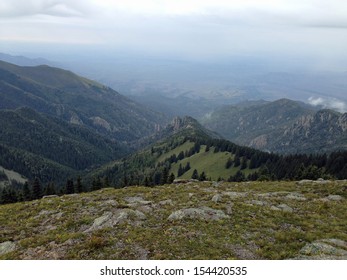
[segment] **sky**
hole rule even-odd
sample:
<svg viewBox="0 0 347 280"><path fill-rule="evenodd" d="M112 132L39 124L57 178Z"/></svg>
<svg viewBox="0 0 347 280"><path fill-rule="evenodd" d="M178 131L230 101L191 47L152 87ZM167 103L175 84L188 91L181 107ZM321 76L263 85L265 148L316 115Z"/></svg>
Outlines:
<svg viewBox="0 0 347 280"><path fill-rule="evenodd" d="M199 59L221 58L240 55L251 56L284 56L302 58L312 58L317 68L340 68L347 60L347 1L342 0L212 0L75 0L0 0L0 51L12 50L19 52L32 46L47 46L67 51L74 49L127 50L137 52L187 57Z"/></svg>

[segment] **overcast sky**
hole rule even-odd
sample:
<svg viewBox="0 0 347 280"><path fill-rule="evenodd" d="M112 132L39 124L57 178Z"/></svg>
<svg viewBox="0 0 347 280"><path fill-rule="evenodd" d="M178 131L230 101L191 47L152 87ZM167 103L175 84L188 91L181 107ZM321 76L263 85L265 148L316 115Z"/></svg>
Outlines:
<svg viewBox="0 0 347 280"><path fill-rule="evenodd" d="M0 51L7 51L11 47L17 51L29 44L58 44L67 48L74 45L114 50L130 50L134 51L202 58L221 57L240 55L283 55L316 58L317 67L321 64L333 67L347 60L347 0L341 0L173 0L69 0L64 1L54 0L0 0L0 40L7 49L0 47Z"/></svg>

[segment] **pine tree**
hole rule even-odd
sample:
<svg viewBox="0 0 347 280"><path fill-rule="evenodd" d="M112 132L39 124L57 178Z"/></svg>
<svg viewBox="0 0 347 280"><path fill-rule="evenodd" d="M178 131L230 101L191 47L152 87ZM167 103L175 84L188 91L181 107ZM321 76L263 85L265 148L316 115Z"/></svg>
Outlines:
<svg viewBox="0 0 347 280"><path fill-rule="evenodd" d="M177 159L180 160L184 159L185 156L183 151L182 151L178 154Z"/></svg>
<svg viewBox="0 0 347 280"><path fill-rule="evenodd" d="M49 183L48 184L44 191L44 195L55 195L56 193L55 187L53 182Z"/></svg>
<svg viewBox="0 0 347 280"><path fill-rule="evenodd" d="M147 186L149 186L149 181L148 176L146 176L144 181L144 185Z"/></svg>
<svg viewBox="0 0 347 280"><path fill-rule="evenodd" d="M240 169L243 170L247 168L247 159L248 158L244 157L243 156Z"/></svg>
<svg viewBox="0 0 347 280"><path fill-rule="evenodd" d="M79 176L78 176L76 184L76 193L80 193L83 192L83 186L81 181L81 177Z"/></svg>
<svg viewBox="0 0 347 280"><path fill-rule="evenodd" d="M167 183L169 174L169 171L165 166L162 172L160 181L160 185L163 185Z"/></svg>
<svg viewBox="0 0 347 280"><path fill-rule="evenodd" d="M32 197L31 190L30 190L28 182L26 181L23 186L22 192L23 200L25 201L29 201Z"/></svg>
<svg viewBox="0 0 347 280"><path fill-rule="evenodd" d="M233 162L231 158L229 157L225 165L225 168L228 169L232 166Z"/></svg>
<svg viewBox="0 0 347 280"><path fill-rule="evenodd" d="M14 189L7 187L2 190L2 191L0 199L1 203L1 204L14 203L18 201L18 194Z"/></svg>
<svg viewBox="0 0 347 280"><path fill-rule="evenodd" d="M206 181L206 175L204 171L200 174L199 179L199 181Z"/></svg>
<svg viewBox="0 0 347 280"><path fill-rule="evenodd" d="M65 193L68 194L73 194L75 190L74 191L74 187L73 180L72 179L68 179L66 183L65 189Z"/></svg>
<svg viewBox="0 0 347 280"><path fill-rule="evenodd" d="M240 158L236 153L234 160L234 167L236 167L240 166L241 162L240 163Z"/></svg>
<svg viewBox="0 0 347 280"><path fill-rule="evenodd" d="M182 176L184 172L181 164L180 164L178 169L177 176L178 177Z"/></svg>
<svg viewBox="0 0 347 280"><path fill-rule="evenodd" d="M190 162L187 162L187 163L184 169L184 173L190 170L191 169Z"/></svg>
<svg viewBox="0 0 347 280"><path fill-rule="evenodd" d="M41 184L38 178L36 177L33 183L32 188L32 198L34 199L38 199L42 197L42 189Z"/></svg>
<svg viewBox="0 0 347 280"><path fill-rule="evenodd" d="M172 173L171 173L168 179L168 183L173 183L173 182L175 179L175 175Z"/></svg>
<svg viewBox="0 0 347 280"><path fill-rule="evenodd" d="M191 178L194 179L198 179L199 177L198 171L195 169L194 170Z"/></svg>
<svg viewBox="0 0 347 280"><path fill-rule="evenodd" d="M104 177L103 187L107 188L108 187L110 186L109 179L107 175L106 177Z"/></svg>

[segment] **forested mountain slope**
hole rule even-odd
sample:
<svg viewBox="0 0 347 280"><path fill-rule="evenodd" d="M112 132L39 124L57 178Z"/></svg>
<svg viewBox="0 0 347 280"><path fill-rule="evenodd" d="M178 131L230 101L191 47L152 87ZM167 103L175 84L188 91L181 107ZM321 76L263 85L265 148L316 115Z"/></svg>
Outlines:
<svg viewBox="0 0 347 280"><path fill-rule="evenodd" d="M319 153L330 152L347 149L347 113L343 114L330 110L319 110L303 103L285 99L281 99L276 101L262 104L256 104L250 103L249 107L244 104L238 106L226 106L221 109L216 111L204 118L202 122L206 127L217 132L226 138L241 145L245 145L258 149L274 152L287 154L304 153Z"/></svg>
<svg viewBox="0 0 347 280"><path fill-rule="evenodd" d="M78 124L92 129L108 137L121 141L133 142L145 136L151 135L158 127L166 122L166 118L162 115L154 112L134 102L109 88L87 79L78 76L72 72L43 65L34 67L22 67L0 61L0 99L1 97L0 109L14 109L24 106L29 107L40 112L52 115L74 124Z"/></svg>

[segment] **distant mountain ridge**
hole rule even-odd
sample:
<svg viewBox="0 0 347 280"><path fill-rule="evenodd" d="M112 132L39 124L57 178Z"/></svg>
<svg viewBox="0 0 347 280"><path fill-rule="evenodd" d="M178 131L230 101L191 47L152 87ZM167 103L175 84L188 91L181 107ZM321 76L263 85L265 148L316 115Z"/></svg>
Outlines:
<svg viewBox="0 0 347 280"><path fill-rule="evenodd" d="M347 113L343 114L330 110L319 110L301 102L294 101L287 99L281 99L276 101L246 106L226 106L221 109L214 112L202 121L206 127L219 133L226 138L239 144L249 146L254 148L273 152L286 153L321 153L347 149L347 129Z"/></svg>
<svg viewBox="0 0 347 280"><path fill-rule="evenodd" d="M16 56L8 54L2 53L0 53L0 60L3 61L21 66L29 66L48 65L53 65L54 63L46 59L42 58L30 58L23 56Z"/></svg>
<svg viewBox="0 0 347 280"><path fill-rule="evenodd" d="M138 104L109 88L65 70L44 65L32 67L23 67L0 61L0 165L8 169L16 171L28 179L39 178L45 183L50 181L59 182L110 161L121 158L141 145L141 140L154 134L167 121L164 115L152 111Z"/></svg>
<svg viewBox="0 0 347 280"><path fill-rule="evenodd" d="M124 141L131 142L154 133L156 126L160 125L166 122L165 118L162 114L156 113L134 102L115 91L90 80L80 77L72 72L43 65L34 67L22 67L4 62L0 62L0 97L2 101L0 105L0 109L14 109L24 106L29 107L40 112L56 116L68 122L88 127L102 134L120 141Z"/></svg>

